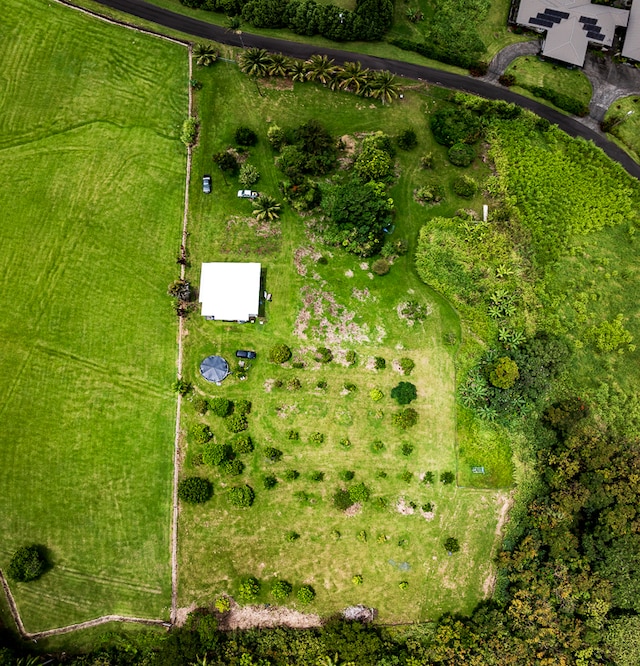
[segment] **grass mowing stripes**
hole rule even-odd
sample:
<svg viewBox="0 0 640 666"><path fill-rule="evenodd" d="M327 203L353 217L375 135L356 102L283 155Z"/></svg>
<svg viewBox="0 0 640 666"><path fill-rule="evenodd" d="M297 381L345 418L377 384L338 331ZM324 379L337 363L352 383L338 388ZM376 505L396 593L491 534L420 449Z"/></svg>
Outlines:
<svg viewBox="0 0 640 666"><path fill-rule="evenodd" d="M184 48L100 22L55 4L37 0L8 0L3 6L3 21L12 36L0 44L4 75L0 82L0 208L4 211L0 239L0 291L3 303L0 315L0 416L3 426L0 436L0 516L4 525L0 542L0 565L5 567L14 548L25 543L40 543L48 548L54 568L37 582L12 588L28 631L35 631L111 613L166 617L170 600L169 542L173 421L176 401L168 388L175 375L175 321L165 291L175 272L175 256L180 238L185 156L178 135L187 104L187 63Z"/></svg>

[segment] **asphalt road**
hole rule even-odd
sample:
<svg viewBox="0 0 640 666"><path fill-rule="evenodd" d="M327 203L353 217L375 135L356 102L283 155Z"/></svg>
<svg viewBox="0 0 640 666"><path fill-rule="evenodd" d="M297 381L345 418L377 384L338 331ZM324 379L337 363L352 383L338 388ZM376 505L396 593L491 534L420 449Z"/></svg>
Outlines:
<svg viewBox="0 0 640 666"><path fill-rule="evenodd" d="M366 67L377 70L387 70L397 75L452 89L468 92L492 100L502 99L528 109L554 123L571 136L580 137L592 141L604 151L608 156L622 165L628 173L640 180L640 165L631 159L622 149L582 123L547 106L513 92L507 88L474 78L413 64L335 49L320 49L306 44L247 33L239 34L211 24L158 7L143 0L97 0L101 4L172 29L203 39L238 47L259 47L303 60L315 53L324 53L340 64L346 61L358 60Z"/></svg>

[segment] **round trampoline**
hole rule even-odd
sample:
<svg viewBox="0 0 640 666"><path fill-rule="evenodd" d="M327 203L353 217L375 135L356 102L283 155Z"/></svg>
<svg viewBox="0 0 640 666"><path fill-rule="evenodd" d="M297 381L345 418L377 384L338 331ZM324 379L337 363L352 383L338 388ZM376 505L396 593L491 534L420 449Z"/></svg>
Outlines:
<svg viewBox="0 0 640 666"><path fill-rule="evenodd" d="M218 383L225 379L225 378L229 373L229 366L225 359L220 356L209 356L202 361L200 365L200 371L203 377L208 381Z"/></svg>

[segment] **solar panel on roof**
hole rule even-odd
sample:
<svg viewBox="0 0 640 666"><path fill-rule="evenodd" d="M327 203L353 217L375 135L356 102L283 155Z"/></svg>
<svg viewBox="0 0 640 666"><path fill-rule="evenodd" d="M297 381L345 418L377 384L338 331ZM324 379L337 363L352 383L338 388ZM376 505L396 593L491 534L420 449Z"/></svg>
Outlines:
<svg viewBox="0 0 640 666"><path fill-rule="evenodd" d="M560 11L548 8L546 8L544 12L545 14L556 17L561 19L565 19L569 18L570 14L567 12Z"/></svg>
<svg viewBox="0 0 640 666"><path fill-rule="evenodd" d="M597 24L597 19L589 17L582 16L579 18L579 22L586 24L593 25Z"/></svg>
<svg viewBox="0 0 640 666"><path fill-rule="evenodd" d="M587 37L591 39L595 39L596 40L601 41L604 39L604 35L598 32L589 31L591 32L587 32Z"/></svg>
<svg viewBox="0 0 640 666"><path fill-rule="evenodd" d="M560 23L562 19L559 18L554 16L551 16L545 13L538 13L537 16L538 19L543 20L549 21L555 24L559 24Z"/></svg>
<svg viewBox="0 0 640 666"><path fill-rule="evenodd" d="M536 25L542 26L543 27L552 28L554 25L554 23L550 21L536 18L537 17L533 17L529 19L529 23Z"/></svg>

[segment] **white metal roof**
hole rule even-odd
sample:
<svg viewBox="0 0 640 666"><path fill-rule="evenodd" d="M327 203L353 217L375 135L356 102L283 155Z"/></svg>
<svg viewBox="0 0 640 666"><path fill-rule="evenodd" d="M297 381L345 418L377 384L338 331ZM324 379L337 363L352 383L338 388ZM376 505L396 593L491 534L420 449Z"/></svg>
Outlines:
<svg viewBox="0 0 640 666"><path fill-rule="evenodd" d="M624 45L622 51L622 55L640 62L640 0L635 0L630 11L629 20Z"/></svg>
<svg viewBox="0 0 640 666"><path fill-rule="evenodd" d="M248 321L250 317L258 317L259 307L261 263L235 263L215 262L202 264L200 285L199 300L202 304L201 314L218 320L231 321Z"/></svg>
<svg viewBox="0 0 640 666"><path fill-rule="evenodd" d="M626 26L629 18L629 11L602 5L593 4L588 0L522 0L518 12L517 23L528 26L539 31L547 31L542 53L546 56L571 64L583 66L588 42L607 46L611 46L616 26ZM635 0L635 5L640 5L640 0Z"/></svg>

